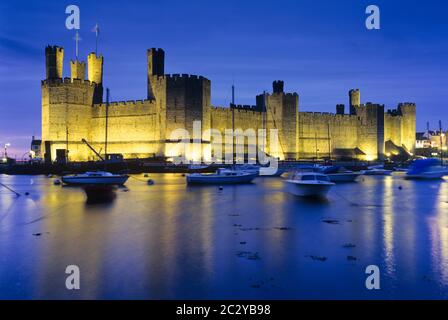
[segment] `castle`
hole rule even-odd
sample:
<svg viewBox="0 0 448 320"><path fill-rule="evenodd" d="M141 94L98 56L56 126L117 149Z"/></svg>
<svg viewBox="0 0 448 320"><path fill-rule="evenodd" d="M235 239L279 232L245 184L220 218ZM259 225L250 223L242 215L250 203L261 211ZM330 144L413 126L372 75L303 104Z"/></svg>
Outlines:
<svg viewBox="0 0 448 320"><path fill-rule="evenodd" d="M280 147L275 150L265 149L267 153L282 160L324 158L355 158L363 160L383 159L391 154L404 153L410 155L414 152L416 129L416 106L412 103L400 103L396 109L386 111L384 105L368 103L362 105L359 89L349 91L349 109L347 114L344 105L337 105L334 113L299 112L299 95L295 93L284 93L284 81L273 81L273 93L264 93L256 96L256 104L252 106L232 104L228 107L211 106L211 82L202 76L183 74L164 74L165 52L161 49L147 49L147 98L143 100L112 102L107 107L103 99L103 57L91 52L87 58L87 80L86 75L86 63L78 60L71 61L71 78L63 78L64 49L57 46L47 46L45 50L46 62L46 79L42 81L42 150L47 163L63 157L73 161L84 161L97 159L94 153L81 140L86 139L99 153L104 153L107 120L107 154L122 154L124 158L173 157L178 155L178 141L171 139L171 133L178 128L183 128L191 132L195 121L200 121L202 133L214 128L223 132L227 129L243 130L277 129ZM209 157L211 153L211 136L203 135L198 142L200 146L199 151L189 153L186 158L197 161Z"/></svg>

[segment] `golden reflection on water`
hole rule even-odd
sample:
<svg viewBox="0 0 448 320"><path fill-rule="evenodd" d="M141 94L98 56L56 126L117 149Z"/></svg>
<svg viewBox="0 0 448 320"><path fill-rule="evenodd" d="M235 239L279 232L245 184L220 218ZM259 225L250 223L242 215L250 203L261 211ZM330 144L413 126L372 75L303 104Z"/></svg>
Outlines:
<svg viewBox="0 0 448 320"><path fill-rule="evenodd" d="M448 182L444 182L440 183L440 187L438 191L436 213L436 219L430 222L431 227L431 235L433 264L434 272L440 274L442 284L446 286L448 285Z"/></svg>
<svg viewBox="0 0 448 320"><path fill-rule="evenodd" d="M389 275L394 274L395 270L394 247L394 186L394 182L392 177L389 176L384 178L383 207L383 239L384 255L386 270Z"/></svg>

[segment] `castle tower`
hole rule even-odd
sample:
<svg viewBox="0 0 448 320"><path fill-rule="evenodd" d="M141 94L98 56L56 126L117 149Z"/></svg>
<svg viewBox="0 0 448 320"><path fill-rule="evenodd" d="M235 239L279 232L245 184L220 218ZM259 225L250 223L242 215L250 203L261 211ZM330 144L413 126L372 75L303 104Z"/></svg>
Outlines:
<svg viewBox="0 0 448 320"><path fill-rule="evenodd" d="M86 160L89 152L85 148L80 140L84 138L89 139L89 133L91 113L94 93L98 89L98 85L84 80L85 74L85 63L77 60L70 62L71 70L71 78L57 78L62 75L63 54L63 49L58 47L47 47L45 51L47 62L47 78L41 82L42 102L42 151L46 162L59 161L64 161L74 159L79 159Z"/></svg>
<svg viewBox="0 0 448 320"><path fill-rule="evenodd" d="M345 105L343 104L337 104L336 107L336 114L339 115L344 115L345 113Z"/></svg>
<svg viewBox="0 0 448 320"><path fill-rule="evenodd" d="M93 52L88 55L87 63L88 61L88 80L97 84L94 94L93 103L101 103L103 99L103 87L102 83L103 77L103 55L98 56Z"/></svg>
<svg viewBox="0 0 448 320"><path fill-rule="evenodd" d="M356 114L356 107L359 107L361 104L360 90L358 89L353 89L349 91L349 98L350 110L350 114L352 115Z"/></svg>
<svg viewBox="0 0 448 320"><path fill-rule="evenodd" d="M400 103L398 106L398 112L402 115L401 128L402 145L411 153L414 153L415 146L416 132L416 107L415 103Z"/></svg>
<svg viewBox="0 0 448 320"><path fill-rule="evenodd" d="M299 97L297 93L284 93L284 81L273 81L273 91L272 95L268 94L258 95L256 99L257 103L257 109L265 113L265 122L262 127L267 130L267 142L266 149L267 153L282 160L289 159L296 159L298 152L298 135ZM274 140L271 145L271 129L278 130L278 146Z"/></svg>
<svg viewBox="0 0 448 320"><path fill-rule="evenodd" d="M148 99L155 99L155 95L156 91L154 87L155 84L151 82L151 77L156 76L164 76L165 53L163 49L152 48L147 50L147 64L148 88L147 93L148 91Z"/></svg>
<svg viewBox="0 0 448 320"><path fill-rule="evenodd" d="M71 71L71 79L73 82L73 79L78 79L85 80L85 75L86 65L84 61L72 60L70 61Z"/></svg>
<svg viewBox="0 0 448 320"><path fill-rule="evenodd" d="M45 50L46 62L46 79L63 79L63 66L64 50L62 47L54 46L50 46L48 45Z"/></svg>

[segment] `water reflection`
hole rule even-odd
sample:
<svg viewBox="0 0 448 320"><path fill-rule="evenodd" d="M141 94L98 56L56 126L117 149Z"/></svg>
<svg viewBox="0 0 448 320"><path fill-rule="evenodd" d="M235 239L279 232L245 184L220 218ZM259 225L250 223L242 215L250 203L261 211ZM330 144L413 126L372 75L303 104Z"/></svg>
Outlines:
<svg viewBox="0 0 448 320"><path fill-rule="evenodd" d="M336 185L326 201L309 201L284 193L281 179L257 179L252 185L226 186L221 190L216 186L190 188L186 186L184 177L178 174L151 175L156 184L150 186L136 179L128 180L127 189L117 189L113 201L97 204L86 203L86 194L82 189L54 186L51 179L43 177L0 177L0 182L4 181L22 193L29 192L29 196L18 197L0 190L0 298L289 298L372 298L363 286L365 265L377 264L385 271L382 283L383 290L374 298L444 298L448 289L448 184L444 182L428 182L406 181L398 177L367 177L354 184ZM65 267L71 264L79 265L82 275L82 291L70 292L65 289ZM313 260L310 256L326 257L325 262ZM352 248L343 247L346 243L355 244ZM348 261L347 255L358 259ZM423 275L432 281L423 281ZM331 219L336 223L324 223Z"/></svg>

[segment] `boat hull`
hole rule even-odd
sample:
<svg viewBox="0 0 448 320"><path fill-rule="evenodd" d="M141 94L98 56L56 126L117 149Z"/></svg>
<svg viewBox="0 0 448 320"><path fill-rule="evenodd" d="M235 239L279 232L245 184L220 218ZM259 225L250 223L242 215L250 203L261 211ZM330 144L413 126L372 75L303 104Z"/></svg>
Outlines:
<svg viewBox="0 0 448 320"><path fill-rule="evenodd" d="M392 171L390 170L371 170L373 171L368 170L364 172L364 175L371 176L386 176L391 175Z"/></svg>
<svg viewBox="0 0 448 320"><path fill-rule="evenodd" d="M405 179L412 180L434 180L443 179L444 176L448 176L448 171L435 171L431 172L425 172L417 174L407 174L405 177Z"/></svg>
<svg viewBox="0 0 448 320"><path fill-rule="evenodd" d="M126 175L122 176L118 176L104 177L99 178L97 177L90 177L72 176L62 177L61 179L64 184L69 185L77 185L81 186L90 185L122 185L127 181L129 177Z"/></svg>
<svg viewBox="0 0 448 320"><path fill-rule="evenodd" d="M328 176L331 182L354 182L360 174L356 173L337 173L335 174L328 174Z"/></svg>
<svg viewBox="0 0 448 320"><path fill-rule="evenodd" d="M290 180L286 180L285 185L286 191L296 196L305 197L321 198L325 198L331 188L334 184L333 183L311 184L298 183L298 182Z"/></svg>
<svg viewBox="0 0 448 320"><path fill-rule="evenodd" d="M239 184L250 183L259 175L256 173L247 174L236 176L229 176L207 175L191 175L187 176L187 184L202 184L206 185L227 184Z"/></svg>

